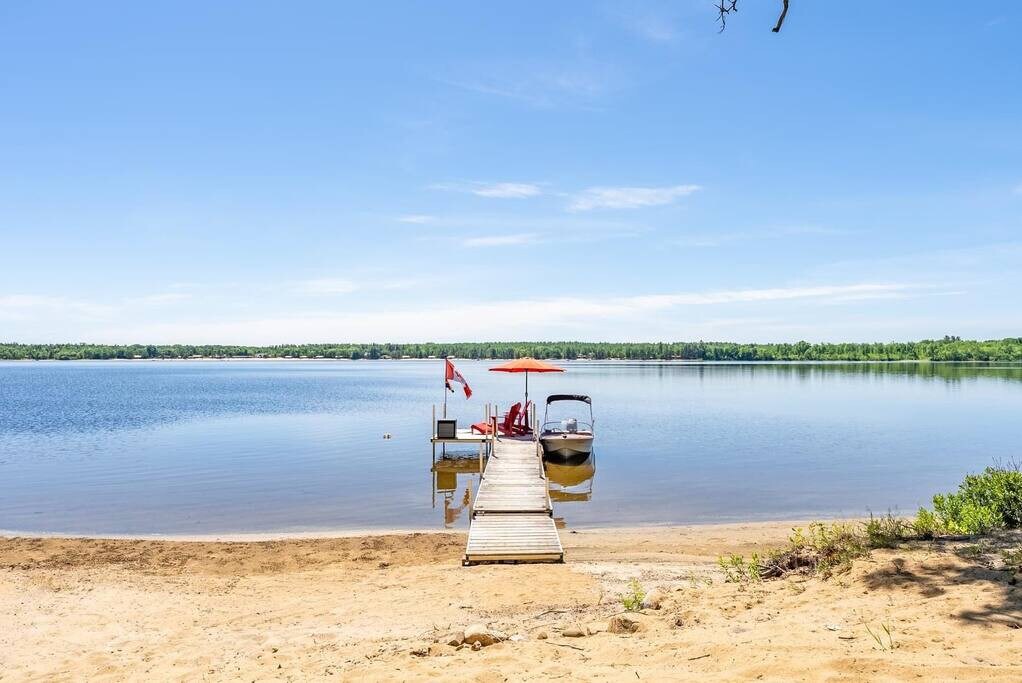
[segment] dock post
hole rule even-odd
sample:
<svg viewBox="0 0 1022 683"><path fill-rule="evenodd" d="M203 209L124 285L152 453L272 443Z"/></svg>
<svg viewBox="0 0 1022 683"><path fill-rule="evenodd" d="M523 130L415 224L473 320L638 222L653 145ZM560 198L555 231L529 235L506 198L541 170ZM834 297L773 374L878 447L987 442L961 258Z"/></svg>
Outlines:
<svg viewBox="0 0 1022 683"><path fill-rule="evenodd" d="M480 479L481 479L484 466L483 459L483 451L485 446L482 442L479 446L478 454L479 460L479 469ZM485 414L487 424L489 420L489 404L487 402L485 409Z"/></svg>

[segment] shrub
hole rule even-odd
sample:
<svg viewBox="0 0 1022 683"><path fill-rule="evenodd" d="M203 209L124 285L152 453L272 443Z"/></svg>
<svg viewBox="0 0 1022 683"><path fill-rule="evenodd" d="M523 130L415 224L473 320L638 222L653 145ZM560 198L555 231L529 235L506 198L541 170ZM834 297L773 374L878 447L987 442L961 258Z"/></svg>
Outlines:
<svg viewBox="0 0 1022 683"><path fill-rule="evenodd" d="M724 574L726 582L743 584L760 580L762 571L758 554L753 553L748 561L742 555L731 554L726 558L722 556L718 558L718 563Z"/></svg>
<svg viewBox="0 0 1022 683"><path fill-rule="evenodd" d="M883 548L893 548L914 534L913 526L901 519L896 518L889 513L882 517L875 517L871 514L869 520L863 523L863 528L866 538L866 544L870 549Z"/></svg>
<svg viewBox="0 0 1022 683"><path fill-rule="evenodd" d="M974 535L987 533L998 528L1016 528L1022 525L1022 472L1018 468L990 467L980 474L966 476L957 492L934 495L933 500L933 514L921 509L916 528L928 529L930 536L941 533Z"/></svg>
<svg viewBox="0 0 1022 683"><path fill-rule="evenodd" d="M1015 572L1022 572L1022 547L1011 549L1002 551L1002 558L1006 569Z"/></svg>
<svg viewBox="0 0 1022 683"><path fill-rule="evenodd" d="M942 532L942 528L939 521L932 511L925 508L920 508L913 523L913 529L918 536L924 539L931 539Z"/></svg>
<svg viewBox="0 0 1022 683"><path fill-rule="evenodd" d="M818 521L809 525L805 534L798 529L792 539L792 543L796 548L800 545L815 555L815 570L827 577L836 571L843 571L849 568L853 559L867 555L869 549L866 540L854 525L842 523L825 524Z"/></svg>
<svg viewBox="0 0 1022 683"><path fill-rule="evenodd" d="M982 475L968 475L960 487L961 494L979 506L992 509L997 513L1001 525L1010 528L1022 527L1022 472L1015 468L990 468L986 469Z"/></svg>
<svg viewBox="0 0 1022 683"><path fill-rule="evenodd" d="M643 601L646 597L646 593L637 579L633 579L629 585L629 592L622 596L621 602L627 611L637 611L641 609Z"/></svg>

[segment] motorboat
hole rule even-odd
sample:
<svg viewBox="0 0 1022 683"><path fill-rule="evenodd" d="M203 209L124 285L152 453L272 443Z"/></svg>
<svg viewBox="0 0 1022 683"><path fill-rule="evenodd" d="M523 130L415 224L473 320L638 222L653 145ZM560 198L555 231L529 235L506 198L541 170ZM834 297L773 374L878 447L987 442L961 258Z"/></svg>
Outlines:
<svg viewBox="0 0 1022 683"><path fill-rule="evenodd" d="M544 420L539 438L543 448L545 458L549 461L559 462L567 464L579 463L587 459L592 452L594 435L591 399L588 395L555 394L547 397L544 415ZM572 402L586 404L589 414L588 421L573 417L549 421L550 404L557 402Z"/></svg>

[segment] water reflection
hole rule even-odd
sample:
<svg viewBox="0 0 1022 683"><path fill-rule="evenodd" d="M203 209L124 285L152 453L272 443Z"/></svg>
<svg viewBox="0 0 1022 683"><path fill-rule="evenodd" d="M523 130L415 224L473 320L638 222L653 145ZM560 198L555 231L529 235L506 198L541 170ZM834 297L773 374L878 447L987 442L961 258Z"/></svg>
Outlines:
<svg viewBox="0 0 1022 683"><path fill-rule="evenodd" d="M550 497L553 502L584 502L592 499L593 485L596 469L595 453L592 453L586 460L576 465L572 465L550 462L545 462L545 468L550 484Z"/></svg>
<svg viewBox="0 0 1022 683"><path fill-rule="evenodd" d="M433 480L433 509L438 508L438 496L443 509L443 528L454 528L464 514L467 522L467 513L471 506L471 500L479 478L480 460L478 454L472 454L449 454L435 460L431 468Z"/></svg>
<svg viewBox="0 0 1022 683"><path fill-rule="evenodd" d="M451 528L468 523L472 500L479 481L480 461L478 454L447 454L434 461L431 470L433 485L433 509L443 508L443 528ZM593 486L596 470L596 457L594 452L583 462L573 465L550 462L543 463L549 482L550 499L556 505L562 503L587 502L592 500ZM554 517L558 527L564 527L566 522L563 517Z"/></svg>

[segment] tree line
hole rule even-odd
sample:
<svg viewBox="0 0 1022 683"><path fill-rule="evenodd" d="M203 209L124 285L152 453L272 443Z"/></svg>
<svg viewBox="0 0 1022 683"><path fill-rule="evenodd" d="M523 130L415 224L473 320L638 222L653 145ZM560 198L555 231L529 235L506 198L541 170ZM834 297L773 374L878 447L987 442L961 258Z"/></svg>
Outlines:
<svg viewBox="0 0 1022 683"><path fill-rule="evenodd" d="M527 357L555 360L591 359L597 360L811 361L1022 361L1022 337L993 340L964 340L954 335L942 339L900 342L854 343L792 343L674 342L628 343L567 341L557 342L460 342L456 343L368 344L337 343L260 346L224 345L164 345L38 344L0 343L0 360L64 360L242 358L411 359L439 358L450 356L467 359L499 360Z"/></svg>

